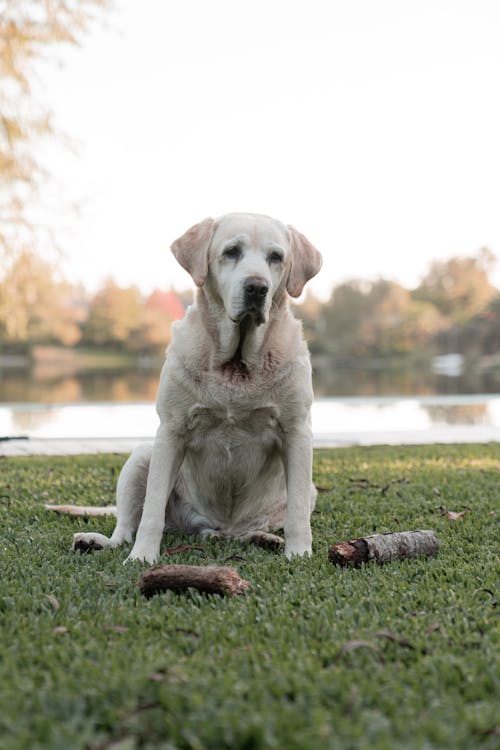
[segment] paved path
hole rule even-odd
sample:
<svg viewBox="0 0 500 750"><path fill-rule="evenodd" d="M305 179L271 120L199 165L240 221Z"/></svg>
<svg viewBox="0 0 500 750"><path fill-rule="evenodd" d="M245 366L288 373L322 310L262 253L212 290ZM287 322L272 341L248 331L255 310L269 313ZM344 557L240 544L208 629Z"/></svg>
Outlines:
<svg viewBox="0 0 500 750"><path fill-rule="evenodd" d="M343 432L315 435L314 446L318 448L327 448L360 445L403 445L438 443L477 443L500 442L500 427L477 425L461 425L430 428L419 430L410 430ZM37 438L0 440L0 456L55 455L68 455L110 453L129 453L141 442L152 442L152 438L135 438L91 438L81 439L71 438L67 439Z"/></svg>

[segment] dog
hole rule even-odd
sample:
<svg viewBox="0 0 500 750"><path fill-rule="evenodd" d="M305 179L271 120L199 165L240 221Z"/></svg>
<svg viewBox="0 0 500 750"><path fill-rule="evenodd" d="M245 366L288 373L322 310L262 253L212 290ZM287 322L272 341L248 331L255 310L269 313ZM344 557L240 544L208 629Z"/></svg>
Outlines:
<svg viewBox="0 0 500 750"><path fill-rule="evenodd" d="M271 532L284 528L284 550L287 558L312 554L311 514L317 495L312 480L312 438L310 412L313 397L310 360L301 325L288 308L288 297L298 298L307 282L319 272L323 260L316 249L297 229L262 214L235 213L199 222L173 243L170 249L181 266L188 271L198 288L195 300L183 319L172 326L172 339L160 377L157 406L160 423L154 443L137 446L124 465L117 483L116 527L110 538L98 533L75 533L72 547L77 550L113 548L136 539L128 559L153 564L158 558L164 528L210 536L231 537L264 545L283 544L283 539Z"/></svg>

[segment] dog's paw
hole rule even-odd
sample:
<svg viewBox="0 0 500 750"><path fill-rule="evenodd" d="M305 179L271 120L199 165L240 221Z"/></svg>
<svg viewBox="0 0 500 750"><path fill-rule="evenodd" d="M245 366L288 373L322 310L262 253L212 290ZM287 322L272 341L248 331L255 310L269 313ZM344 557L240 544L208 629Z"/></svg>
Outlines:
<svg viewBox="0 0 500 750"><path fill-rule="evenodd" d="M263 548L277 551L282 548L285 543L284 539L277 535L268 532L258 531L248 537L246 541Z"/></svg>
<svg viewBox="0 0 500 750"><path fill-rule="evenodd" d="M203 540L213 538L219 538L223 535L216 529L208 528L206 528L200 531L200 535Z"/></svg>
<svg viewBox="0 0 500 750"><path fill-rule="evenodd" d="M72 546L73 550L85 553L101 550L110 546L109 538L104 535L99 533L81 533L74 533Z"/></svg>
<svg viewBox="0 0 500 750"><path fill-rule="evenodd" d="M156 554L150 550L142 550L134 546L134 547L126 559L124 563L132 562L136 561L142 563L147 563L151 565L155 563L159 556L159 550Z"/></svg>
<svg viewBox="0 0 500 750"><path fill-rule="evenodd" d="M292 542L287 540L285 546L285 555L288 560L295 556L303 557L304 555L311 556L312 554L312 547L310 543L297 541Z"/></svg>

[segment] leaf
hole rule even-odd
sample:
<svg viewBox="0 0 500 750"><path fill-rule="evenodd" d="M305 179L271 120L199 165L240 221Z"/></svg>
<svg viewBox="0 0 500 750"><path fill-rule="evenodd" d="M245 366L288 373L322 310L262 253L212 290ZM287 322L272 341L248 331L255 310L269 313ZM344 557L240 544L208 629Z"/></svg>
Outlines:
<svg viewBox="0 0 500 750"><path fill-rule="evenodd" d="M331 488L324 487L320 486L316 486L316 489L318 493L327 493L331 491Z"/></svg>
<svg viewBox="0 0 500 750"><path fill-rule="evenodd" d="M465 515L467 511L456 512L452 511L446 511L445 516L451 520L457 520L461 518Z"/></svg>
<svg viewBox="0 0 500 750"><path fill-rule="evenodd" d="M113 632L123 633L128 631L129 629L128 627L119 625L107 625L106 624L105 629L115 631Z"/></svg>
<svg viewBox="0 0 500 750"><path fill-rule="evenodd" d="M439 510L441 511L441 516L445 516L451 520L457 520L463 517L469 509L469 507L462 511L458 512L449 510L442 506L439 506Z"/></svg>
<svg viewBox="0 0 500 750"><path fill-rule="evenodd" d="M52 635L57 635L69 633L69 631L67 627L63 626L56 626L52 631Z"/></svg>
<svg viewBox="0 0 500 750"><path fill-rule="evenodd" d="M57 598L53 595L51 594L47 594L46 597L50 604L54 610L54 611L58 611L60 608L60 603Z"/></svg>

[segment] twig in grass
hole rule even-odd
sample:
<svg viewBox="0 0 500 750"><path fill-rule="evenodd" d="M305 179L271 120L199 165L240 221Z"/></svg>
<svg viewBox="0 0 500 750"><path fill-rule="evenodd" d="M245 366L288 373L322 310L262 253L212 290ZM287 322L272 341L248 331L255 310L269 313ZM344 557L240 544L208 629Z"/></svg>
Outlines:
<svg viewBox="0 0 500 750"><path fill-rule="evenodd" d="M410 480L406 477L403 477L391 480L385 485L381 486L372 482L368 479L363 477L361 478L357 478L349 477L348 480L353 486L362 489L372 489L379 490L381 494L386 494L391 486L399 484L408 484Z"/></svg>
<svg viewBox="0 0 500 750"><path fill-rule="evenodd" d="M206 548L200 545L190 544L182 544L177 546L167 548L163 551L163 555L169 555L190 550L194 550L206 552Z"/></svg>
<svg viewBox="0 0 500 750"><path fill-rule="evenodd" d="M409 484L409 480L406 476L401 478L392 480L388 482L385 486L380 489L381 494L386 494L388 490L389 490L391 486L399 484Z"/></svg>
<svg viewBox="0 0 500 750"><path fill-rule="evenodd" d="M339 652L339 656L343 656L348 653L355 651L359 649L368 649L374 652L377 656L382 662L384 661L383 657L378 646L369 641L363 640L349 640L342 645Z"/></svg>
<svg viewBox="0 0 500 750"><path fill-rule="evenodd" d="M406 639L391 632L387 630L382 630L375 633L376 637L384 638L392 642L394 642L403 647L411 650L415 650L415 646Z"/></svg>
<svg viewBox="0 0 500 750"><path fill-rule="evenodd" d="M433 530L418 530L412 531L380 534L376 534L351 540L347 542L341 542L330 547L328 555L330 561L336 565L352 565L356 566L371 561L381 563L408 558L412 558L420 556L436 556L440 544Z"/></svg>
<svg viewBox="0 0 500 750"><path fill-rule="evenodd" d="M245 580L240 578L235 568L222 566L200 566L178 565L166 565L147 570L142 574L138 583L140 591L148 598L157 593L167 590L171 590L179 592L185 591L189 588L194 588L204 593L212 593L222 595L237 595L245 593L251 585Z"/></svg>

